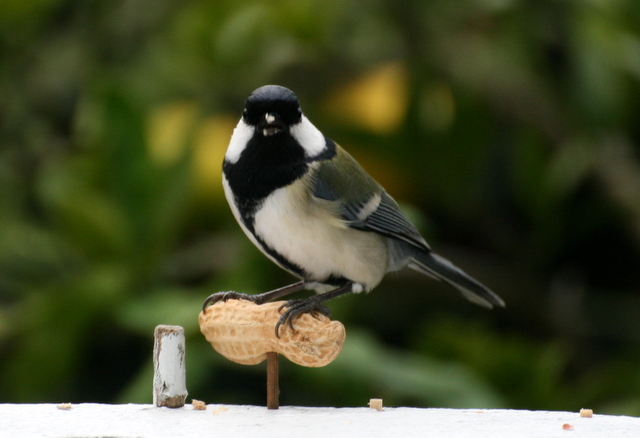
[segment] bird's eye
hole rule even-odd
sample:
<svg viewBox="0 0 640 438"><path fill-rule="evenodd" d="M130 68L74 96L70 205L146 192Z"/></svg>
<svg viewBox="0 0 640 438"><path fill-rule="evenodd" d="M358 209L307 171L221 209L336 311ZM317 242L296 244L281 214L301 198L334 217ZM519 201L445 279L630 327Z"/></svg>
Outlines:
<svg viewBox="0 0 640 438"><path fill-rule="evenodd" d="M243 112L243 117L245 120L248 116L248 112L247 109L244 109Z"/></svg>

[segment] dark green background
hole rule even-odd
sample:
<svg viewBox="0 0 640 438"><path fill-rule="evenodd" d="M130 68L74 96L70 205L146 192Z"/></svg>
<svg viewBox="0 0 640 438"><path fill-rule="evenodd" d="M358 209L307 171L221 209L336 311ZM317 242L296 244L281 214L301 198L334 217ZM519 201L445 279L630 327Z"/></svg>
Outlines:
<svg viewBox="0 0 640 438"><path fill-rule="evenodd" d="M370 296L350 296L329 304L348 331L342 356L323 369L306 369L281 361L282 404L364 406L371 397L382 397L386 405L577 410L587 406L599 413L640 415L640 7L637 0L459 0L203 1L136 0L120 1L3 0L0 9L0 402L151 402L152 334L156 324L183 324L187 333L187 374L190 396L211 403L264 403L264 366L240 367L216 355L197 330L197 317L203 298L219 290L262 292L294 281L253 248L234 221L221 194L216 166L201 165L206 155L217 163L246 96L256 87L273 82L296 90L307 115L322 131L353 153L405 208L434 248L491 287L507 301L507 309L488 311L465 302L446 286L407 271L389 276ZM366 97L384 86L389 90L375 120L359 121Z"/></svg>

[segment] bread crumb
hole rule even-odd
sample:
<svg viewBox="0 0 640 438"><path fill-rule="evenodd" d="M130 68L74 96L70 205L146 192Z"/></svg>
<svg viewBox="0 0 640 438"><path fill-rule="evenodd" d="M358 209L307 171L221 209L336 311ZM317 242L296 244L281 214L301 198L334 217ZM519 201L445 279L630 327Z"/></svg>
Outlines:
<svg viewBox="0 0 640 438"><path fill-rule="evenodd" d="M383 406L382 399L370 399L370 400L368 404L371 409L376 409L377 411L381 411L383 410Z"/></svg>
<svg viewBox="0 0 640 438"><path fill-rule="evenodd" d="M60 404L56 407L60 410L68 410L72 409L72 404L70 403L63 403L61 404Z"/></svg>
<svg viewBox="0 0 640 438"><path fill-rule="evenodd" d="M565 423L564 425L563 423L562 429L565 430L573 430L573 426L571 424Z"/></svg>
<svg viewBox="0 0 640 438"><path fill-rule="evenodd" d="M580 417L587 418L592 418L593 416L593 410L591 409L584 409L584 408L580 410Z"/></svg>
<svg viewBox="0 0 640 438"><path fill-rule="evenodd" d="M194 399L192 399L191 403L193 407L194 410L206 410L206 403L202 401Z"/></svg>
<svg viewBox="0 0 640 438"><path fill-rule="evenodd" d="M229 411L227 410L229 409L223 406L218 408L217 408L212 411L212 414L217 416L218 415L223 412Z"/></svg>

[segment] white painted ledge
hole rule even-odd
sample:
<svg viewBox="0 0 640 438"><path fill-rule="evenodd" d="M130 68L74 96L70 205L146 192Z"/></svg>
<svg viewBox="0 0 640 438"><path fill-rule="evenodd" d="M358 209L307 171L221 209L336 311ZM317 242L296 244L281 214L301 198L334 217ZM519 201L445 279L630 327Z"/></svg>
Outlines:
<svg viewBox="0 0 640 438"><path fill-rule="evenodd" d="M56 404L0 404L0 437L147 437L151 438L174 437L206 437L243 438L250 437L273 438L296 437L311 438L397 437L496 438L507 437L574 438L591 437L595 438L640 437L640 418L594 414L593 418L581 418L577 412L522 411L515 410L483 410L387 408L380 412L367 408L322 408L282 407L278 410L268 410L264 407L231 405L208 405L206 410L194 410L190 404L178 409L158 408L151 405L122 405L82 404L74 405L68 410L60 410ZM564 424L571 424L572 430L563 429Z"/></svg>

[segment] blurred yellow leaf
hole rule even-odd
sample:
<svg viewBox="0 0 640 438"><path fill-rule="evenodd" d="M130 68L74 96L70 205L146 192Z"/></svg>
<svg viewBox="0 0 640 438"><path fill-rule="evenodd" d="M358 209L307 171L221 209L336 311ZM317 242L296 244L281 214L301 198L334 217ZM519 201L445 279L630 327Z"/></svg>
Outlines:
<svg viewBox="0 0 640 438"><path fill-rule="evenodd" d="M163 105L153 110L149 116L147 127L148 150L152 159L159 164L164 165L170 165L180 158L184 152L198 112L198 106L193 102L184 101L180 102L174 102Z"/></svg>
<svg viewBox="0 0 640 438"><path fill-rule="evenodd" d="M405 65L399 62L393 62L377 68L331 94L325 102L325 108L328 113L345 123L352 124L372 131L378 134L387 134L396 130L405 119L408 103L408 75Z"/></svg>
<svg viewBox="0 0 640 438"><path fill-rule="evenodd" d="M222 165L225 153L234 128L237 123L237 118L229 115L214 115L204 120L198 127L194 143L194 159L196 188L201 193L219 195L222 193L222 185L221 181Z"/></svg>

